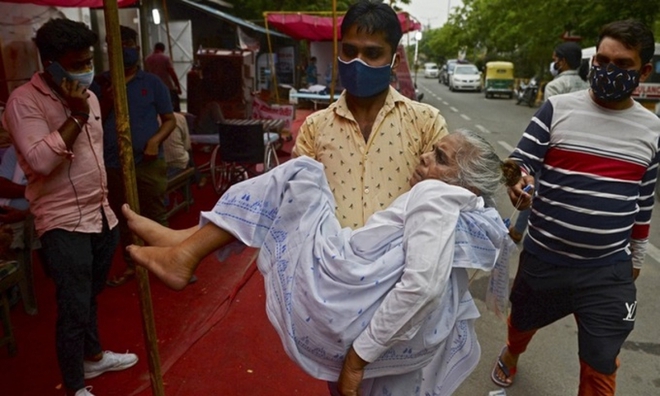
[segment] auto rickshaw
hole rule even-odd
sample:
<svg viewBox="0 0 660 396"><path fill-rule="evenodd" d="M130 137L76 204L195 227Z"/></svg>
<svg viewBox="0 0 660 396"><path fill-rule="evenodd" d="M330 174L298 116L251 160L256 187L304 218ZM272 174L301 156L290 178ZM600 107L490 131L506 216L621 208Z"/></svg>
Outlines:
<svg viewBox="0 0 660 396"><path fill-rule="evenodd" d="M510 100L513 96L514 90L514 66L512 62L496 61L486 63L485 67L484 92L486 98L490 98L496 95L506 95Z"/></svg>

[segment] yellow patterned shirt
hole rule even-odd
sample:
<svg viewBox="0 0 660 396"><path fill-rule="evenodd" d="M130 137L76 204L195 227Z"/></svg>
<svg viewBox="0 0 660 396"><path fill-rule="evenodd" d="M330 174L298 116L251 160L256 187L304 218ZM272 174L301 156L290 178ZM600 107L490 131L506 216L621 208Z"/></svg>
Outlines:
<svg viewBox="0 0 660 396"><path fill-rule="evenodd" d="M391 88L386 100L376 118L369 138L366 142L355 119L347 106L344 93L328 108L310 115L300 128L292 156L306 155L324 164L325 172L336 202L336 214L342 226L355 229L362 226L373 213L387 207L397 197L410 189L409 179L418 163L421 154L431 151L435 143L447 133L446 122L437 109L425 104L412 101Z"/></svg>

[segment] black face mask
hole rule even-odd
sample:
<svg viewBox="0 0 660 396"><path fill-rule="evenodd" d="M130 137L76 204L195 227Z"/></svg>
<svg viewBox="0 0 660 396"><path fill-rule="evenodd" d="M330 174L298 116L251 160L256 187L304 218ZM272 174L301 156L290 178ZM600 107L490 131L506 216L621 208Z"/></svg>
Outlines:
<svg viewBox="0 0 660 396"><path fill-rule="evenodd" d="M129 68L134 66L138 63L139 59L139 52L137 48L129 47L123 47L122 51L123 55L123 59L124 67Z"/></svg>
<svg viewBox="0 0 660 396"><path fill-rule="evenodd" d="M632 70L622 69L611 63L604 66L600 66L592 65L589 78L592 91L596 97L604 101L612 102L624 100L628 99L639 84L640 80L640 72L637 70Z"/></svg>

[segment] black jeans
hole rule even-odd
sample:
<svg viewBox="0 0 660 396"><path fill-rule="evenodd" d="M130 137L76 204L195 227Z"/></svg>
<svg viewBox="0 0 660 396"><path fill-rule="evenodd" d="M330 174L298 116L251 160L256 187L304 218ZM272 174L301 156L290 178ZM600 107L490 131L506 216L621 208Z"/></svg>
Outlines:
<svg viewBox="0 0 660 396"><path fill-rule="evenodd" d="M58 313L56 327L56 350L60 369L65 387L75 390L85 387L84 378L83 361L85 357L92 356L102 352L97 329L97 308L96 297L103 289L119 238L118 227L110 230L104 215L103 220L103 229L101 233L87 233L73 232L57 229L48 231L41 236L42 249L51 275L56 285L56 297Z"/></svg>

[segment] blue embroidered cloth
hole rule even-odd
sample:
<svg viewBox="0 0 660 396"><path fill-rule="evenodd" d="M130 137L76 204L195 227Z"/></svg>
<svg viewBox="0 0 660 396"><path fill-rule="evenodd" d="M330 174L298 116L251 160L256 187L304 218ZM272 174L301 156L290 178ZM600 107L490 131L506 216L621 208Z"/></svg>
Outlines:
<svg viewBox="0 0 660 396"><path fill-rule="evenodd" d="M372 362L366 366L363 388L374 394L384 388L397 390L394 394L451 394L477 364L480 353L472 322L480 315L468 290L467 268L490 270L497 264L507 266L511 246L506 229L496 209L484 208L483 200L465 189L434 180L419 183L383 211L376 213L361 230L341 229L334 213L335 201L326 181L322 165L309 158L301 157L288 162L263 175L232 186L209 212L202 212L200 223L211 222L231 232L245 245L261 248L257 265L264 276L267 295L267 313L288 355L308 373L318 379L336 381L346 352L352 344L360 356Z"/></svg>

